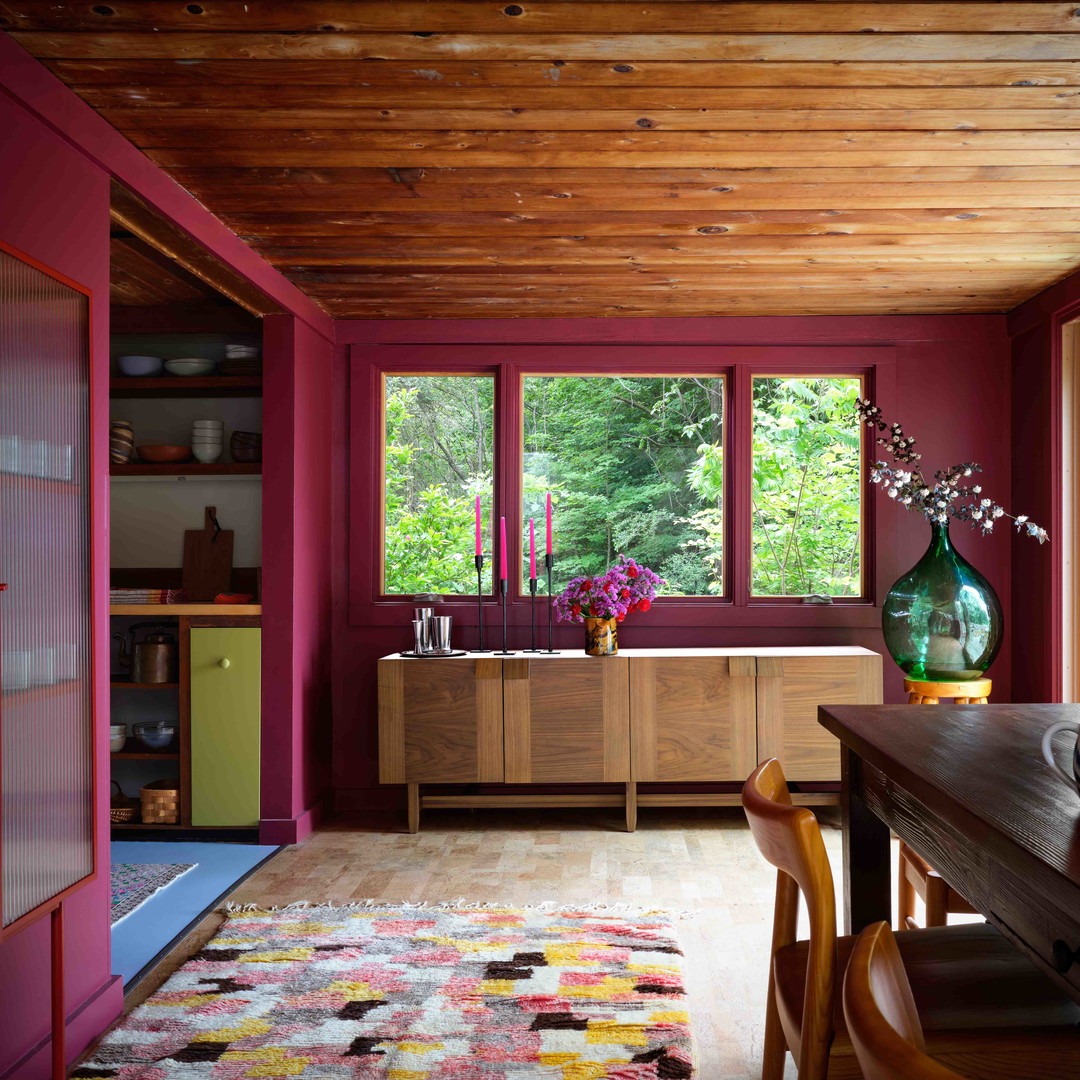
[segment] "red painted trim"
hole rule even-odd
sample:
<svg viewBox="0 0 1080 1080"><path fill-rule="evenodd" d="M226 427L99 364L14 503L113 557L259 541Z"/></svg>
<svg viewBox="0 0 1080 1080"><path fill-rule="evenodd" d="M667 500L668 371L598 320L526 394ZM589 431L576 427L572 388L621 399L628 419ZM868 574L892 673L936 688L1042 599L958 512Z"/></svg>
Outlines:
<svg viewBox="0 0 1080 1080"><path fill-rule="evenodd" d="M301 843L320 825L324 817L324 809L322 801L314 806L310 807L301 814L293 818L271 819L260 820L259 833L259 843L266 845L293 845Z"/></svg>
<svg viewBox="0 0 1080 1080"><path fill-rule="evenodd" d="M54 953L52 959L54 1014L56 1007L56 980L60 980L60 1009L63 1005L62 953L58 960L55 950L57 915L64 900L96 879L100 869L99 832L94 816L98 811L99 740L97 736L97 681L98 634L94 632L94 616L102 599L96 568L100 541L90 520L86 570L89 580L89 634L91 679L88 689L90 701L91 837L92 871L5 927L0 924L0 943L47 915L52 916ZM92 451L94 434L97 430L94 391L96 373L94 342L93 291L12 245L0 240L0 250L34 268L84 296L86 301L87 408L87 515L92 519L98 491ZM2 837L0 833L0 867L3 859ZM0 724L2 724L2 702L0 702Z"/></svg>
<svg viewBox="0 0 1080 1080"><path fill-rule="evenodd" d="M725 377L732 392L725 395L728 455L725 463L733 513L728 516L727 596L674 598L659 601L648 615L649 623L663 626L716 625L874 626L878 617L873 605L884 592L875 574L876 502L863 493L863 596L818 606L787 598L751 598L749 592L751 517L750 479L751 431L751 376L840 375L861 377L872 395L895 384L896 349L882 346L655 346L518 346L508 361L504 348L489 346L432 345L419 347L351 347L350 541L350 623L354 625L400 625L410 599L382 594L383 535L381 518L383 474L382 418L383 380L387 374L475 374L495 377L495 518L506 515L513 566L520 565L521 438L521 379L527 375L558 374L606 375L706 374ZM531 604L514 580L510 589L508 624L528 625ZM476 625L477 605L472 597L455 597L445 605L461 625ZM483 607L488 617L499 609L490 593Z"/></svg>

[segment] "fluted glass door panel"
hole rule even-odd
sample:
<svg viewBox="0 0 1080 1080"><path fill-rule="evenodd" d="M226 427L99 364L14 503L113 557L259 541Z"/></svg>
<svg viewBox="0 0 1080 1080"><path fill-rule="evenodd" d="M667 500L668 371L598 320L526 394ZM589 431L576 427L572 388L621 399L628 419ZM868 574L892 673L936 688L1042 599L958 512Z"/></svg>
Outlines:
<svg viewBox="0 0 1080 1080"><path fill-rule="evenodd" d="M88 438L89 430L88 297L9 253L0 251L0 583L6 585L0 596L0 926L10 924L93 872L92 733Z"/></svg>

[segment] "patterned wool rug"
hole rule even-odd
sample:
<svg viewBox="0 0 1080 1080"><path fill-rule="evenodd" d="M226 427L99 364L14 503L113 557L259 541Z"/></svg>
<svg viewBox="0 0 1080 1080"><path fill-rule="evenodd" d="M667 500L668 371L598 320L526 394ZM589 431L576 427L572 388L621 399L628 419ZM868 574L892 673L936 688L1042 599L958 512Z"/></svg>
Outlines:
<svg viewBox="0 0 1080 1080"><path fill-rule="evenodd" d="M110 872L111 886L111 923L114 925L133 912L155 894L198 864L152 864L112 863Z"/></svg>
<svg viewBox="0 0 1080 1080"><path fill-rule="evenodd" d="M233 911L215 938L111 1032L72 1077L134 1080L180 1080L298 1077L304 1080L351 1077L366 1080L682 1080L693 1076L690 1030L682 980L682 955L672 928L661 914L625 916L592 910L479 907L290 907L282 911Z"/></svg>

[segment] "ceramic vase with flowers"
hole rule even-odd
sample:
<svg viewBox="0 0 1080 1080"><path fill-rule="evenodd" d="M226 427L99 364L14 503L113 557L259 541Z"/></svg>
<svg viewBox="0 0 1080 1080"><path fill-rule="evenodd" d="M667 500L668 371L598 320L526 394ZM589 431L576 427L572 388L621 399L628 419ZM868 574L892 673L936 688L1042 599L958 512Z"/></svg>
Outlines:
<svg viewBox="0 0 1080 1080"><path fill-rule="evenodd" d="M589 655L598 656L613 655L618 652L617 626L630 614L649 610L660 586L667 584L655 572L631 559L620 555L620 561L600 575L575 577L552 603L559 619L584 624L586 637L585 651Z"/></svg>
<svg viewBox="0 0 1080 1080"><path fill-rule="evenodd" d="M900 505L923 515L931 527L931 543L922 558L890 588L883 605L882 626L886 646L895 663L914 680L962 682L982 677L999 652L1003 633L1002 609L994 588L952 545L949 530L950 521L961 521L982 536L991 535L997 522L1005 517L1020 531L1044 544L1048 534L1024 515L1014 516L984 494L982 486L973 479L983 466L971 461L935 471L932 481L925 479L914 437L907 436L899 423L887 424L877 406L861 398L857 406L863 423L878 432L875 442L889 453L895 464L878 461L871 467L870 480Z"/></svg>

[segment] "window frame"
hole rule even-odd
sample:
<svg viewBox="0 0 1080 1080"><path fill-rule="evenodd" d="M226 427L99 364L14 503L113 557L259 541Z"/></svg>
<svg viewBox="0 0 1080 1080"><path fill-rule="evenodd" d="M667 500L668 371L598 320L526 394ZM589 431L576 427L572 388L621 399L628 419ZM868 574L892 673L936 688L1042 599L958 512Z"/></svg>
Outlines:
<svg viewBox="0 0 1080 1080"><path fill-rule="evenodd" d="M725 521L724 596L659 597L647 619L651 626L786 627L822 626L872 628L878 625L877 606L891 582L881 580L880 566L894 546L892 535L877 535L877 501L866 492L865 478L874 450L872 433L862 429L861 596L834 597L832 604L806 604L798 597L751 596L752 379L756 377L860 377L865 393L888 410L894 404L896 348L890 345L813 344L777 345L589 345L571 344L499 346L485 343L474 345L352 345L350 350L349 623L355 626L399 625L402 607L414 604L410 596L383 594L384 521L384 394L387 375L469 375L495 378L493 515L506 517L511 563L521 560L521 471L523 459L523 378L533 375L656 377L686 375L725 378L725 500L730 508ZM448 596L442 604L461 627L476 627L478 602L475 594ZM512 577L507 599L511 626L528 626L530 596ZM497 593L489 592L479 599L484 610L498 605Z"/></svg>
<svg viewBox="0 0 1080 1080"><path fill-rule="evenodd" d="M868 491L869 461L874 449L873 433L862 423L857 422L859 427L860 439L859 497L860 501L860 581L858 595L844 597L832 595L830 606L872 603L870 584L869 561L872 534L868 522L873 502ZM856 373L814 369L797 371L782 370L777 372L753 370L749 373L749 396L747 418L749 433L747 472L752 476L753 448L753 383L755 379L779 378L824 379L830 378L859 379L861 397L874 396L868 393L872 373L867 371ZM747 548L746 581L748 605L806 606L799 595L766 596L753 593L752 509L746 515Z"/></svg>

